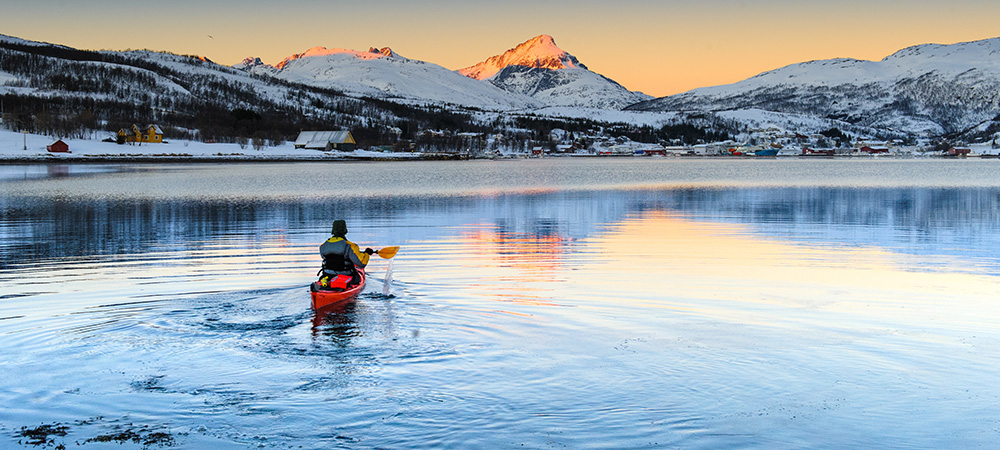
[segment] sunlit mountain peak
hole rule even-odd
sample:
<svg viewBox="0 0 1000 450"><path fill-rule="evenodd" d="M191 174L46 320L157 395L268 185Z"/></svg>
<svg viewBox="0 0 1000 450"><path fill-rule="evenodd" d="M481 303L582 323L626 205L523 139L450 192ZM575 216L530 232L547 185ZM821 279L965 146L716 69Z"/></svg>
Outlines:
<svg viewBox="0 0 1000 450"><path fill-rule="evenodd" d="M479 64L457 71L460 73L471 78L482 80L492 77L505 68L511 66L521 66L533 68L540 68L554 70L576 68L587 69L576 58L559 48L552 37L548 35L539 35L499 55L491 57Z"/></svg>
<svg viewBox="0 0 1000 450"><path fill-rule="evenodd" d="M292 55L286 58L274 66L276 69L282 69L292 62L303 58L322 57L347 54L357 58L366 60L387 57L402 58L388 47L380 48L372 47L367 51L359 51L339 48L329 49L325 47L318 46L309 49L302 53Z"/></svg>
<svg viewBox="0 0 1000 450"><path fill-rule="evenodd" d="M377 54L388 57L399 57L399 55L394 52L390 47L384 47L380 49L376 47L370 47L368 51L370 53Z"/></svg>

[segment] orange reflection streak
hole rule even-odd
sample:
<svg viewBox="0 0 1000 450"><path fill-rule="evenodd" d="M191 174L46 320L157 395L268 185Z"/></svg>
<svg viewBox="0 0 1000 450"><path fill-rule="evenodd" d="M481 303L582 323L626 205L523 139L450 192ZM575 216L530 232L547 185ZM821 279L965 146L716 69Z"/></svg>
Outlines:
<svg viewBox="0 0 1000 450"><path fill-rule="evenodd" d="M894 253L878 247L847 247L836 245L789 243L756 235L740 225L700 222L657 210L625 220L606 233L585 243L583 249L597 254L596 259L567 275L570 282L596 293L605 292L616 302L640 302L647 306L668 308L680 313L692 311L702 314L740 316L740 321L753 322L755 303L762 308L780 306L788 308L835 310L839 312L896 318L900 316L917 317L930 323L944 319L973 325L1000 319L1000 306L993 300L1000 297L1000 283L982 269L966 268L961 272L951 269L960 266L960 262ZM732 302L739 302L742 307L733 307Z"/></svg>
<svg viewBox="0 0 1000 450"><path fill-rule="evenodd" d="M559 234L539 234L501 231L491 226L481 226L459 233L457 240L474 259L463 264L466 267L501 269L499 272L485 277L481 283L472 284L467 287L474 295L488 298L500 302L529 305L558 306L547 295L551 290L551 282L561 279L563 255L567 252L569 239Z"/></svg>
<svg viewBox="0 0 1000 450"><path fill-rule="evenodd" d="M501 232L493 228L478 228L462 232L458 237L460 241L477 255L486 258L483 262L489 261L498 266L516 268L519 272L534 275L552 275L557 272L563 255L566 251L568 239L562 236L553 234L543 235L524 233Z"/></svg>

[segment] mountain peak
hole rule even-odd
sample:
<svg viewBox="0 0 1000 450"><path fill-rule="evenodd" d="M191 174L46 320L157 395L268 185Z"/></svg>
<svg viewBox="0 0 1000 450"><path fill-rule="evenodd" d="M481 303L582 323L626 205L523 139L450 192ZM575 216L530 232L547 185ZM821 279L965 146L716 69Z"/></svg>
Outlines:
<svg viewBox="0 0 1000 450"><path fill-rule="evenodd" d="M233 67L246 71L253 71L260 67L270 67L265 64L259 57L246 57L242 62L235 65Z"/></svg>
<svg viewBox="0 0 1000 450"><path fill-rule="evenodd" d="M476 79L482 80L492 77L508 66L521 66L553 70L576 68L587 69L576 58L559 48L551 36L542 34L524 42L500 55L494 56L476 65L459 70L460 74Z"/></svg>
<svg viewBox="0 0 1000 450"><path fill-rule="evenodd" d="M280 70L285 68L289 63L303 58L318 57L323 57L347 54L359 59L368 60L388 57L403 58L388 47L380 48L372 47L367 51L360 51L338 48L330 49L321 46L317 46L307 50L305 52L291 55L274 66Z"/></svg>
<svg viewBox="0 0 1000 450"><path fill-rule="evenodd" d="M376 47L370 47L368 51L370 53L380 55L387 57L399 57L399 55L394 52L390 47L384 47L380 49Z"/></svg>
<svg viewBox="0 0 1000 450"><path fill-rule="evenodd" d="M553 36L543 34L535 37L527 41L523 45L535 45L556 46Z"/></svg>

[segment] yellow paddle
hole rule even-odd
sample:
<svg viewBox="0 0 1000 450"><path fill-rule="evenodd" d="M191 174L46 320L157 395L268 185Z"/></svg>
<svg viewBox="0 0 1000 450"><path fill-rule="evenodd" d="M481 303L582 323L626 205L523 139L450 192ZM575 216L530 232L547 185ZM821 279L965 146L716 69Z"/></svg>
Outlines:
<svg viewBox="0 0 1000 450"><path fill-rule="evenodd" d="M393 246L389 247L385 247L374 252L384 259L390 259L394 257L399 250L401 246Z"/></svg>

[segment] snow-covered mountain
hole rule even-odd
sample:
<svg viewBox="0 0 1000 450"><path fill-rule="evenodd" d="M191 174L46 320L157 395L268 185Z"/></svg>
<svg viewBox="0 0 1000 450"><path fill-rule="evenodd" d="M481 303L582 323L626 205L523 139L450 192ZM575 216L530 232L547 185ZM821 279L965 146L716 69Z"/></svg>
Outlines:
<svg viewBox="0 0 1000 450"><path fill-rule="evenodd" d="M613 80L591 71L573 56L558 47L551 36L540 35L509 50L477 64L457 71L461 74L474 79L486 81L508 92L533 98L546 106L555 107L578 107L618 109L653 98L643 93L630 91Z"/></svg>
<svg viewBox="0 0 1000 450"><path fill-rule="evenodd" d="M903 49L879 61L840 59L813 61L791 65L761 74L735 84L703 88L634 105L628 109L640 111L711 111L755 109L811 115L843 120L857 125L935 134L960 132L992 120L1000 114L1000 37L986 40L948 45L928 44Z"/></svg>
<svg viewBox="0 0 1000 450"><path fill-rule="evenodd" d="M500 55L493 56L475 65L458 71L463 75L480 80L485 80L492 77L508 66L520 66L553 70L577 68L587 69L576 58L558 47L551 36L545 35L540 35L525 42L511 49Z"/></svg>
<svg viewBox="0 0 1000 450"><path fill-rule="evenodd" d="M304 128L335 126L377 136L386 128L403 130L406 138L415 139L422 129L452 128L466 132L488 123L502 129L503 117L542 117L571 121L579 119L640 124L657 130L666 125L684 124L728 133L746 129L777 128L801 134L837 128L856 136L898 136L923 132L933 136L952 133L960 140L1000 135L1000 38L950 45L922 45L904 49L879 61L840 59L793 64L731 85L702 88L669 97L641 102L621 111L621 107L645 98L595 73L555 45L551 37L541 36L459 73L434 64L405 58L385 47L360 51L315 47L271 65L252 57L233 68L215 64L206 58L148 51L87 51L0 35L0 95L5 95L4 122L21 128L66 131L98 128L97 124L168 123L180 131L208 139L227 139L265 133L268 139L286 138ZM506 131L528 140L524 126ZM480 108L473 115L466 107Z"/></svg>
<svg viewBox="0 0 1000 450"><path fill-rule="evenodd" d="M520 102L533 105L530 110L500 109L489 111L434 104L426 107L415 104L432 102L421 97L398 98L346 95L335 86L287 81L279 77L314 81L308 70L331 70L328 59L343 59L338 64L350 75L341 88L371 72L375 80L400 79L400 83L414 83L407 92L419 94L425 89L465 100L487 92L495 93L494 101L507 107L519 97L486 83L434 65L404 58L388 49L372 49L366 52L317 48L285 59L275 67L249 57L240 68L221 66L204 57L152 51L89 51L0 35L0 95L4 99L0 129L71 139L101 139L131 125L158 124L168 141L191 140L236 144L260 150L295 138L301 130L351 130L360 147L395 145L432 152L520 151L538 144L538 137L550 135L553 129L576 130L603 129L612 125L595 122L591 115L642 116L646 123L654 123L659 115L579 108L545 108L530 97ZM439 90L448 85L468 87L469 93ZM623 132L640 133L625 126Z"/></svg>
<svg viewBox="0 0 1000 450"><path fill-rule="evenodd" d="M436 64L405 58L387 48L372 48L367 51L315 47L304 52L290 56L273 66L265 64L258 58L248 58L235 67L251 73L265 75L292 82L337 90L350 94L420 104L447 104L493 110L510 110L531 109L539 107L540 103L526 96L513 95L490 84L471 79Z"/></svg>
<svg viewBox="0 0 1000 450"><path fill-rule="evenodd" d="M0 96L5 97L0 127L60 137L80 137L98 130L112 131L135 124L159 124L169 139L197 139L216 142L271 143L293 139L302 129L337 129L354 130L356 140L374 142L384 130L406 130L403 138L412 139L419 130L441 128L441 123L470 128L471 117L436 108L422 108L344 95L334 90L287 82L272 77L254 76L244 71L213 63L206 58L151 51L87 51L0 35ZM264 71L263 63L252 58L245 63ZM445 71L465 81L473 81L449 71Z"/></svg>
<svg viewBox="0 0 1000 450"><path fill-rule="evenodd" d="M337 90L351 94L412 103L447 104L501 111L529 110L547 107L578 107L618 109L653 98L644 94L630 91L612 80L589 70L574 57L557 47L551 36L542 35L469 68L453 71L432 63L405 58L387 48L371 48L367 51L316 47L291 56L272 66L264 63L258 58L248 58L236 67L251 73L270 76L288 81Z"/></svg>

